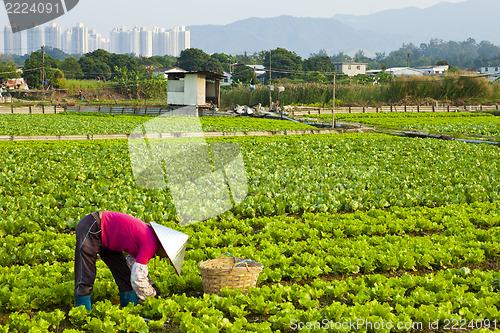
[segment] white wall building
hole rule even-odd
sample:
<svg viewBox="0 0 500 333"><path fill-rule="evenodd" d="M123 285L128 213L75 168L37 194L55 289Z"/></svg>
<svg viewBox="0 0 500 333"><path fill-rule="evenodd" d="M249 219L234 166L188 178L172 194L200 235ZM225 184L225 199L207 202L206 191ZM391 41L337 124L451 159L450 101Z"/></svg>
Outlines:
<svg viewBox="0 0 500 333"><path fill-rule="evenodd" d="M495 66L497 67L481 67L480 72L480 74L500 74L500 66Z"/></svg>
<svg viewBox="0 0 500 333"><path fill-rule="evenodd" d="M338 63L334 63L335 69L337 71L343 72L345 74L349 76L353 76L361 74L366 74L367 64L365 63L360 63L340 62L336 62Z"/></svg>
<svg viewBox="0 0 500 333"><path fill-rule="evenodd" d="M435 75L441 75L445 73L449 68L449 65L438 65L434 66L422 66L416 67L414 68L423 71L424 74Z"/></svg>
<svg viewBox="0 0 500 333"><path fill-rule="evenodd" d="M488 76L488 80L490 81L494 81L500 77L500 66L495 66L491 67L481 67L480 72L480 74Z"/></svg>

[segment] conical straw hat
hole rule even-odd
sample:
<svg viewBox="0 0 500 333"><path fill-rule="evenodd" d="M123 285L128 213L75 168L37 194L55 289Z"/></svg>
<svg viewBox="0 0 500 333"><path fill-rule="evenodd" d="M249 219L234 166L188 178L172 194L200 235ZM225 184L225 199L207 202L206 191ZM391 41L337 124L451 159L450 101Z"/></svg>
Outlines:
<svg viewBox="0 0 500 333"><path fill-rule="evenodd" d="M189 236L183 233L178 231L161 225L153 222L150 223L160 242L167 255L175 269L177 274L180 276L183 261L188 238Z"/></svg>

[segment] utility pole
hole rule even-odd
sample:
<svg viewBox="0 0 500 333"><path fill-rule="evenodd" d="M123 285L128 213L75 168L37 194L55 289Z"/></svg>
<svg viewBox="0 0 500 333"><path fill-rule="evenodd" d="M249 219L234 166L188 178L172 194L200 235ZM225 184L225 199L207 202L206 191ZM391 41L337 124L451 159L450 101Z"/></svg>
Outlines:
<svg viewBox="0 0 500 333"><path fill-rule="evenodd" d="M334 116L335 108L336 88L336 75L334 72L333 81L333 92L332 109L332 130L335 126L335 120Z"/></svg>
<svg viewBox="0 0 500 333"><path fill-rule="evenodd" d="M271 79L272 75L272 71L271 54L271 50L270 48L269 55L270 66L269 69L269 87L272 83ZM271 110L272 106L272 92L270 89L269 93L269 97L270 101L269 109Z"/></svg>
<svg viewBox="0 0 500 333"><path fill-rule="evenodd" d="M41 46L42 52L42 90L45 90L45 57L45 49L44 45Z"/></svg>

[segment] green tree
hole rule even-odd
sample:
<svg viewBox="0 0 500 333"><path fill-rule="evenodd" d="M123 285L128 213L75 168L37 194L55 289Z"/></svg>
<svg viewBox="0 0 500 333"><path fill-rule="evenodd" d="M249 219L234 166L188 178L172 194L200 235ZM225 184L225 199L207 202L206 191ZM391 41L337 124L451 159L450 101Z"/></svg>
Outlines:
<svg viewBox="0 0 500 333"><path fill-rule="evenodd" d="M306 71L331 72L335 72L335 66L332 61L331 58L326 55L321 55L323 56L314 56L304 60L303 65L303 69Z"/></svg>
<svg viewBox="0 0 500 333"><path fill-rule="evenodd" d="M222 53L215 53L211 55L210 54L210 58L217 60L222 66L224 71L229 72L230 72L230 65L234 63L235 63L236 59L233 56Z"/></svg>
<svg viewBox="0 0 500 333"><path fill-rule="evenodd" d="M178 59L172 56L153 56L151 57L140 57L137 59L137 63L139 66L158 68L167 68L175 66L177 60Z"/></svg>
<svg viewBox="0 0 500 333"><path fill-rule="evenodd" d="M233 67L232 79L234 83L234 84L238 85L245 84L250 84L252 81L253 76L254 72L253 69L245 65L241 64Z"/></svg>
<svg viewBox="0 0 500 333"><path fill-rule="evenodd" d="M375 77L375 78L374 82L382 84L385 83L389 83L393 80L394 76L392 74L384 72L380 73L378 73Z"/></svg>
<svg viewBox="0 0 500 333"><path fill-rule="evenodd" d="M79 79L83 78L84 75L81 67L78 61L73 57L69 57L60 63L59 67L62 71L63 72L65 77L69 79Z"/></svg>
<svg viewBox="0 0 500 333"><path fill-rule="evenodd" d="M17 68L16 64L12 61L8 61L4 60L0 62L0 83L3 80L22 77L21 76L19 72L17 72Z"/></svg>
<svg viewBox="0 0 500 333"><path fill-rule="evenodd" d="M194 71L207 70L216 72L222 74L224 70L222 65L216 58L212 58L202 50L194 48L190 48L182 51L178 59L177 65L181 68L188 71Z"/></svg>
<svg viewBox="0 0 500 333"><path fill-rule="evenodd" d="M283 48L278 48L273 50L272 50L266 54L264 61L265 66L269 69L270 60L273 73L272 77L276 78L278 77L296 79L302 74L296 72L302 71L303 62L300 56L298 56L295 52L287 50ZM266 81L269 76L269 72L268 71L266 75Z"/></svg>
<svg viewBox="0 0 500 333"><path fill-rule="evenodd" d="M84 74L84 78L89 79L103 78L110 79L114 74L112 69L116 67L121 68L125 68L129 71L136 71L138 67L137 60L129 55L119 54L113 54L101 49L99 49L86 54L78 61Z"/></svg>
<svg viewBox="0 0 500 333"><path fill-rule="evenodd" d="M107 79L110 79L112 75L111 68L107 63L94 58L88 57L84 57L79 60L79 63L84 74L84 79L95 79L98 77L103 77Z"/></svg>
<svg viewBox="0 0 500 333"><path fill-rule="evenodd" d="M117 73L113 79L116 88L120 93L125 94L132 98L140 99L145 98L165 98L167 91L167 79L161 74L155 76L152 72L142 65L138 70L128 71L127 67L120 68L115 66L115 72Z"/></svg>
<svg viewBox="0 0 500 333"><path fill-rule="evenodd" d="M26 59L23 69L23 76L27 83L30 88L42 89L42 69L45 68L45 82L47 82L47 86L45 88L49 87L60 88L62 84L62 80L64 76L62 72L57 68L57 63L55 59L45 54L44 61L43 61L41 52L32 52L30 57Z"/></svg>
<svg viewBox="0 0 500 333"><path fill-rule="evenodd" d="M338 54L335 54L332 56L331 57L332 62L336 63L337 62L352 62L353 60L353 58L352 57L348 55L343 52L339 52Z"/></svg>
<svg viewBox="0 0 500 333"><path fill-rule="evenodd" d="M267 53L267 51L260 51L258 52L254 52L252 56L251 55L252 60L252 64L259 65L264 65L265 57Z"/></svg>
<svg viewBox="0 0 500 333"><path fill-rule="evenodd" d="M178 66L184 70L191 71L206 70L206 65L210 57L210 56L200 49L195 48L191 48L182 51L178 59Z"/></svg>
<svg viewBox="0 0 500 333"><path fill-rule="evenodd" d="M205 70L207 70L221 74L223 74L224 73L224 69L221 63L217 59L213 58L209 58L206 63L204 67Z"/></svg>

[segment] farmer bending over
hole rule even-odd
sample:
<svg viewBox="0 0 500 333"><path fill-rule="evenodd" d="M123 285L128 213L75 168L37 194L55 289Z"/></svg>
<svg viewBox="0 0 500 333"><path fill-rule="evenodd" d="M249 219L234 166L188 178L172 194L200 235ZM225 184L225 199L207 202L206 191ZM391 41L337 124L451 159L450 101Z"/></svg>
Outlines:
<svg viewBox="0 0 500 333"><path fill-rule="evenodd" d="M129 303L138 304L139 300L144 300L149 297L160 296L159 291L149 278L147 265L150 259L157 255L161 257L168 257L179 275L181 268L188 236L182 233L155 223L147 224L139 219L123 213L106 211L87 215L79 223L76 228L75 275L75 300L76 306L84 305L87 310L91 310L91 295L96 275L97 253L111 271L120 293L120 304L123 308ZM129 253L126 258L123 252Z"/></svg>

